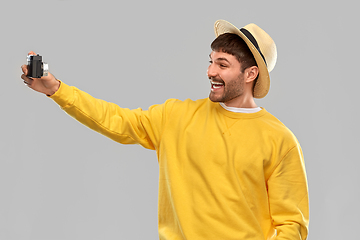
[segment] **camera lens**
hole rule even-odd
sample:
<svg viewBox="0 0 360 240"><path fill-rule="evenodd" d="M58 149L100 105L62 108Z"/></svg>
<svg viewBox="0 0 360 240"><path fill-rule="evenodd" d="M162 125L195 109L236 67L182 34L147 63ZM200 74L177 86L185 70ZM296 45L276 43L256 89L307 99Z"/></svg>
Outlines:
<svg viewBox="0 0 360 240"><path fill-rule="evenodd" d="M48 76L48 70L49 72L48 64L44 62L42 67L43 69L43 76Z"/></svg>

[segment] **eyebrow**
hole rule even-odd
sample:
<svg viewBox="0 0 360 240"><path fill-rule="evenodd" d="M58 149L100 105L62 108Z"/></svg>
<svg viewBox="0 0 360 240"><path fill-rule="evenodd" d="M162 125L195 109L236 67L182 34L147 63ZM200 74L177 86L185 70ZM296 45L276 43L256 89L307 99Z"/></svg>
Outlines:
<svg viewBox="0 0 360 240"><path fill-rule="evenodd" d="M230 64L229 60L228 60L225 58L221 58L223 57L215 59L217 61L225 61L229 63ZM212 61L211 55L212 54L209 54L209 57Z"/></svg>

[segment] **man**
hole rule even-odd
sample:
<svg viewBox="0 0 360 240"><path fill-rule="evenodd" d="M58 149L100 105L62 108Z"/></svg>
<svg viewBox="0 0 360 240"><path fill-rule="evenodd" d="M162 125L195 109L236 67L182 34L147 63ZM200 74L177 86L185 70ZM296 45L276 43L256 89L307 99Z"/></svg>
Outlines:
<svg viewBox="0 0 360 240"><path fill-rule="evenodd" d="M22 79L30 88L46 94L61 106L63 110L88 127L114 140L124 144L140 144L146 148L156 150L159 162L159 238L169 240L187 239L196 240L275 239L306 239L308 234L308 221L309 217L307 180L301 148L294 135L277 119L264 109L257 106L253 98L262 98L268 93L270 82L269 73L274 67L277 56L275 44L269 35L255 24L250 24L240 29L223 20L215 22L215 32L217 37L211 45L210 64L207 72L211 85L211 91L208 99L178 101L170 98L164 104L151 106L146 112L140 109L130 110L92 97L88 94L61 82L51 75L37 79L28 78L26 66L22 66L23 72Z"/></svg>

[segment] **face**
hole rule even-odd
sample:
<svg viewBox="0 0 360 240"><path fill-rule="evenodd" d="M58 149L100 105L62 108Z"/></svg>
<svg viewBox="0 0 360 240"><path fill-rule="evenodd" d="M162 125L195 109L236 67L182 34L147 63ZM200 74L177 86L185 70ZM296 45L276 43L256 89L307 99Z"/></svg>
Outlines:
<svg viewBox="0 0 360 240"><path fill-rule="evenodd" d="M233 101L242 96L244 92L245 81L244 80L244 75L241 71L241 65L239 61L233 55L222 52L213 51L210 55L210 64L207 71L207 74L210 80L211 86L211 91L209 97L210 100L214 102L228 102Z"/></svg>

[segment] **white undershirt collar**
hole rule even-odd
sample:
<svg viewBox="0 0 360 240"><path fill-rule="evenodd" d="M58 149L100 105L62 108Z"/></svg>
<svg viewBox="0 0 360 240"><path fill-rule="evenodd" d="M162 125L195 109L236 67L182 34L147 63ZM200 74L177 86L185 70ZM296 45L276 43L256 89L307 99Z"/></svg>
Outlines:
<svg viewBox="0 0 360 240"><path fill-rule="evenodd" d="M220 105L225 109L232 112L241 113L255 113L261 110L261 108L260 107L252 108L242 108L230 107L226 106L223 102L220 102Z"/></svg>

